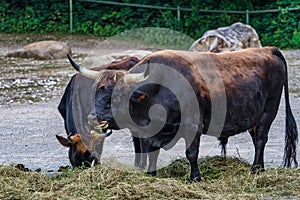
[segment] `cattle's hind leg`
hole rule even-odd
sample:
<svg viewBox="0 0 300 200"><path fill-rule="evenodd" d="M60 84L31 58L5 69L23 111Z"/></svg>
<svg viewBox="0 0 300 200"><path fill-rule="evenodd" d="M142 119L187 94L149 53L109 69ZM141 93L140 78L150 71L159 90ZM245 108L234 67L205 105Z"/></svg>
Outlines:
<svg viewBox="0 0 300 200"><path fill-rule="evenodd" d="M252 138L254 146L255 146L255 154L254 161L252 167L252 172L255 173L259 171L264 170L264 152L265 146L268 140L268 133L271 125L277 113L280 100L280 96L277 98L273 98L266 102L266 105L265 110L261 117L259 124L254 128L250 130L249 131L250 134Z"/></svg>
<svg viewBox="0 0 300 200"><path fill-rule="evenodd" d="M226 138L219 138L220 143L221 147L221 156L224 158L226 158L226 149L228 148L226 148L228 141L228 137L224 137Z"/></svg>
<svg viewBox="0 0 300 200"><path fill-rule="evenodd" d="M256 131L254 131L250 132L253 142L255 149L255 155L252 167L252 172L255 173L261 170L264 170L264 152L265 146L267 142L268 138L268 133L270 126L266 127L267 126L263 124L260 126L258 126ZM266 115L265 113L264 115Z"/></svg>

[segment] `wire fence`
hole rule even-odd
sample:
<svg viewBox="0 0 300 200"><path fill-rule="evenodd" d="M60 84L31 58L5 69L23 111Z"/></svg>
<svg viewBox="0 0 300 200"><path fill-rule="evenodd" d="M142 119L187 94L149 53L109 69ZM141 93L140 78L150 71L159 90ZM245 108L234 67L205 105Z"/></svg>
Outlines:
<svg viewBox="0 0 300 200"><path fill-rule="evenodd" d="M180 21L181 19L181 12L190 12L195 11L191 8L184 8L179 6L175 7L170 7L156 6L139 4L125 3L111 1L93 0L80 0L78 1L85 2L94 3L110 5L117 6L130 7L134 7L150 9L166 10L177 11L177 20ZM243 11L213 10L198 9L197 11L200 13L214 13L218 14L222 13L227 14L244 14L245 16L245 20L246 24L249 24L249 17L251 14L272 13L280 12L285 11L296 11L300 10L300 8L288 8L286 9L278 9L258 10L249 10L247 9ZM73 26L73 0L69 0L70 8L70 32L72 32Z"/></svg>

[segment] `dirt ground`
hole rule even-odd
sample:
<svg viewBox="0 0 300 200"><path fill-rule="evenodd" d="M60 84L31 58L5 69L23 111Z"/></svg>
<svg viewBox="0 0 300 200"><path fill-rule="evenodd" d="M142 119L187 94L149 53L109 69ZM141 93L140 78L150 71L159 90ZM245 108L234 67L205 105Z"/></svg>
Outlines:
<svg viewBox="0 0 300 200"><path fill-rule="evenodd" d="M59 166L69 164L67 153L67 148L62 147L57 141L55 137L56 134L65 135L63 120L58 112L57 107L65 87L71 76L75 73L68 63L66 59L51 61L39 61L28 59L6 58L3 56L7 53L31 42L39 40L50 39L58 40L66 42L72 47L73 57L80 61L86 55L98 44L103 40L92 36L80 36L70 35L66 36L48 35L28 35L0 34L0 109L1 113L0 118L0 138L1 142L0 149L0 164L14 164L21 163L31 169L35 169L40 168L44 171L57 170ZM278 114L271 128L265 154L265 160L266 166L279 166L282 164L285 126L285 111L284 102L282 100ZM123 130L119 131L115 131L105 142L102 158L104 163L106 159L114 158L128 165L133 165L134 154L130 134L128 130ZM300 124L300 50L283 51L289 67L289 78L290 95L291 106L299 128ZM228 150L228 156L236 156L252 163L254 155L254 150L252 142L248 133L243 133L229 139ZM185 147L181 139L174 148L168 151L162 150L159 157L159 166L164 166L172 160L179 157L185 157L184 151ZM200 156L207 156L220 155L220 148L218 142L215 138L208 136L203 136L201 141ZM300 152L298 143L298 161L300 161Z"/></svg>

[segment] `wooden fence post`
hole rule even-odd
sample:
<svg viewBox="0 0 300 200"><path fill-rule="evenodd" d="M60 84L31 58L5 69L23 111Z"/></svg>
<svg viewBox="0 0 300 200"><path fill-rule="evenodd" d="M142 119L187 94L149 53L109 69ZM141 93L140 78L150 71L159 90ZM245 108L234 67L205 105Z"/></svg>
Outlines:
<svg viewBox="0 0 300 200"><path fill-rule="evenodd" d="M246 13L246 24L249 24L249 10L247 8Z"/></svg>
<svg viewBox="0 0 300 200"><path fill-rule="evenodd" d="M177 19L179 23L180 21L180 8L181 7L177 6Z"/></svg>
<svg viewBox="0 0 300 200"><path fill-rule="evenodd" d="M73 9L73 4L72 0L69 1L70 13L70 31L72 34L73 30L73 11L72 13Z"/></svg>

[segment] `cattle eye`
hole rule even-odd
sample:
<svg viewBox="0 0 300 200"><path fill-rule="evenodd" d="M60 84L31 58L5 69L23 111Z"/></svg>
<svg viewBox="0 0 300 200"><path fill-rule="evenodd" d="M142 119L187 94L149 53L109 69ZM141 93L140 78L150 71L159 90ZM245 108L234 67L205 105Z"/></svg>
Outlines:
<svg viewBox="0 0 300 200"><path fill-rule="evenodd" d="M132 94L131 99L132 101L136 103L140 103L145 101L148 97L148 94L140 91L136 91Z"/></svg>

